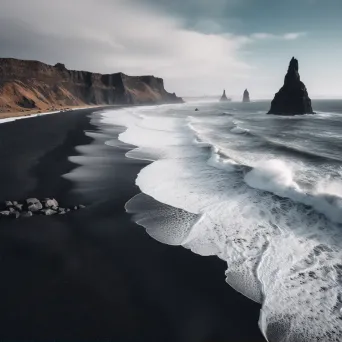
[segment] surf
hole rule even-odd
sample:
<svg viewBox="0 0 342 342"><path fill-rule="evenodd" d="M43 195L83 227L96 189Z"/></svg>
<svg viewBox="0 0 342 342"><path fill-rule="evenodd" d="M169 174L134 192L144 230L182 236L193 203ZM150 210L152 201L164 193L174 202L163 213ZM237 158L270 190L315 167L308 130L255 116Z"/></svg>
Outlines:
<svg viewBox="0 0 342 342"><path fill-rule="evenodd" d="M142 193L126 203L126 210L133 215L136 222L144 227L149 234L160 242L183 246L202 256L215 255L227 263L226 280L229 285L249 298L262 304L259 325L266 338L273 341L331 340L342 335L341 321L341 257L342 245L341 216L342 195L338 181L333 178L340 172L331 165L318 168L288 155L276 155L270 145L261 149L262 144L252 146L260 132L250 126L248 120L241 121L242 127L233 122L235 114L222 116L222 111L204 104L195 118L192 113L194 105L187 104L179 106L164 106L144 108L130 108L102 114L102 123L125 126L126 130L118 136L122 142L136 146L126 153L127 158L143 159L152 161L137 176L136 182ZM207 114L211 111L217 113L213 117Z"/></svg>

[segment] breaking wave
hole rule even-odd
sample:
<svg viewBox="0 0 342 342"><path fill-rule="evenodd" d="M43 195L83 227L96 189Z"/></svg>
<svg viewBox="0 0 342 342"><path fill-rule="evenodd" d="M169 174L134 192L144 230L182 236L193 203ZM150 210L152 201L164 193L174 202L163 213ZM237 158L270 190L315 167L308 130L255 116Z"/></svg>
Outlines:
<svg viewBox="0 0 342 342"><path fill-rule="evenodd" d="M109 111L102 114L102 121L107 124L120 125L128 128L118 137L121 141L137 147L126 153L126 157L153 161L138 174L136 182L142 193L131 199L126 205L126 210L134 215L135 221L146 228L147 233L159 241L173 245L181 245L202 256L215 255L227 262L226 280L229 285L249 298L262 304L259 325L267 341L340 341L342 337L342 199L341 164L309 162L288 151L280 154L278 149L257 137L265 136L272 140L276 123L284 126L284 119L265 118L259 114L227 112L223 117L219 107L215 115L208 115L209 109L204 105L198 116L192 116L192 105L127 108L113 112ZM298 136L308 135L313 130L309 123L306 135L302 124ZM296 119L291 118L288 129L291 133ZM319 152L320 147L313 144L312 153ZM240 116L238 126L234 120L235 114ZM289 136L283 136L284 147Z"/></svg>

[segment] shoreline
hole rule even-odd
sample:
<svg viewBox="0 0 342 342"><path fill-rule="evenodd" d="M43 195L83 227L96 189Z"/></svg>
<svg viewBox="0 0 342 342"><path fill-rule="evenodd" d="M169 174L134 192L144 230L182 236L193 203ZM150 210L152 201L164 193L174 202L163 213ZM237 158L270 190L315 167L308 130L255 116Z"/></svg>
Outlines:
<svg viewBox="0 0 342 342"><path fill-rule="evenodd" d="M104 108L111 107L119 107L123 105L85 105L83 106L63 106L46 110L40 109L27 110L23 110L18 112L0 112L0 124L20 119L30 118L44 115L60 113L69 113L77 110L90 109Z"/></svg>
<svg viewBox="0 0 342 342"><path fill-rule="evenodd" d="M157 106L162 105L177 104L172 102L161 102L163 103L129 104L105 104L95 105L73 106L62 106L56 107L46 110L40 109L24 110L17 112L0 112L0 124L13 121L20 119L31 118L33 117L59 113L69 113L75 111L87 109L97 109L102 110L100 109L116 108L136 106L140 107L141 106ZM179 103L178 104L182 104L187 102Z"/></svg>
<svg viewBox="0 0 342 342"><path fill-rule="evenodd" d="M94 139L85 135L84 131L99 133L102 128L91 125L89 117L94 110L84 109L66 115L60 114L37 117L32 120L19 120L0 126L1 143L0 156L5 161L0 171L1 199L17 199L31 195L35 197L55 196L60 202L71 201L86 202L95 196L84 210L61 217L35 217L25 220L14 220L0 226L0 266L3 272L0 287L0 298L2 309L0 316L0 339L33 340L59 339L106 340L129 342L147 342L161 341L198 342L209 341L260 342L264 340L258 328L258 318L260 307L229 287L224 278L225 263L214 257L201 257L181 247L174 247L162 244L149 237L143 228L134 223L124 209L125 203L140 191L134 183L137 174L148 162L126 159L124 150L101 144L101 158L98 167L104 175L88 185L88 191L83 191L73 182L60 176L75 169L78 165L67 158L71 155L81 155L75 148L80 145L93 146Z"/></svg>

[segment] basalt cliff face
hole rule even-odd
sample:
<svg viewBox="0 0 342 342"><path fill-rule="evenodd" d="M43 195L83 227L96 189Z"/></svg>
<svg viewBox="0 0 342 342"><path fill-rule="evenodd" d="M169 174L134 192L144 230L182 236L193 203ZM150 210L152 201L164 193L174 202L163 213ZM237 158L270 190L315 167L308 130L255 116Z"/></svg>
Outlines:
<svg viewBox="0 0 342 342"><path fill-rule="evenodd" d="M298 60L293 57L290 62L283 86L275 96L271 104L271 108L268 114L285 115L293 115L310 114L314 114L312 107L311 100L309 97L305 84L300 80L299 69L299 65Z"/></svg>
<svg viewBox="0 0 342 342"><path fill-rule="evenodd" d="M83 71L68 70L64 65L59 63L53 66L36 61L19 60L10 58L0 58L0 112L13 112L31 109L43 110L71 106L125 104L151 104L174 103L183 103L182 99L173 94L167 92L164 88L163 79L152 76L128 76L122 73L108 74L102 74Z"/></svg>

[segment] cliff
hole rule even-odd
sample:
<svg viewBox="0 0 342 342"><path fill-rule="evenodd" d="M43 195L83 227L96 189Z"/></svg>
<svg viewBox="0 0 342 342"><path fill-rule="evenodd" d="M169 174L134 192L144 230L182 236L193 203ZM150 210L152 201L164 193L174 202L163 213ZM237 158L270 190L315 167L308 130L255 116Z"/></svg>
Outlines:
<svg viewBox="0 0 342 342"><path fill-rule="evenodd" d="M290 62L283 86L275 96L271 104L271 108L268 114L285 115L314 114L312 107L311 100L309 97L305 84L300 80L298 60L293 57Z"/></svg>
<svg viewBox="0 0 342 342"><path fill-rule="evenodd" d="M183 103L182 99L173 94L167 92L164 88L163 79L152 76L128 76L122 73L103 74L80 71L68 70L64 65L59 63L53 66L37 61L30 61L7 58L0 58L0 112L12 112L30 109L45 110L62 107L72 106L116 104L150 104L173 103Z"/></svg>

